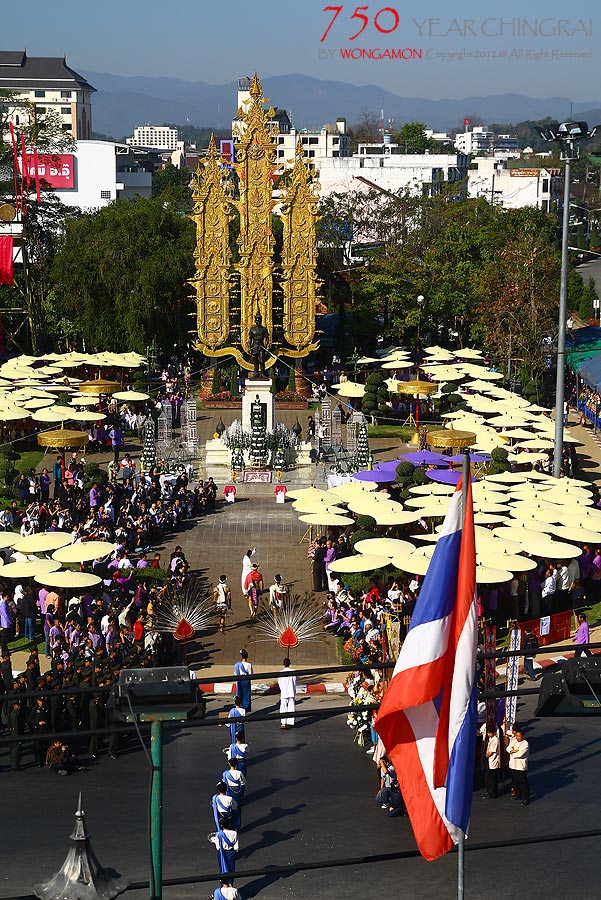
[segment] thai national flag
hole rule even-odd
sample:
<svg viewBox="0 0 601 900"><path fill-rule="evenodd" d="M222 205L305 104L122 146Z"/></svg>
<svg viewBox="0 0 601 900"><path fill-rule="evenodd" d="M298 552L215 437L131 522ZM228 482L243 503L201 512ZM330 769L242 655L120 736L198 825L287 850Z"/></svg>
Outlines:
<svg viewBox="0 0 601 900"><path fill-rule="evenodd" d="M476 690L477 608L475 540L471 484L468 485L466 507L464 511L460 481L454 494L413 614L409 631L401 649L391 682L384 696L375 726L394 765L420 853L430 861L449 851L458 840L460 831L467 832L471 809L476 731L477 727Z"/></svg>

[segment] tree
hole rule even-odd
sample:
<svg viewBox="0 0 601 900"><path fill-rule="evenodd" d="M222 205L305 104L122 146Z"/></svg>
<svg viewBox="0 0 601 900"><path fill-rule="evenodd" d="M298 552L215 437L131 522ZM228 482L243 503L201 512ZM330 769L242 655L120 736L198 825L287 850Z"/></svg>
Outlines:
<svg viewBox="0 0 601 900"><path fill-rule="evenodd" d="M158 170L154 173L152 181L152 197L161 197L166 201L174 203L181 211L192 212L192 197L190 188L191 174L187 168L178 168L170 164L163 169Z"/></svg>
<svg viewBox="0 0 601 900"><path fill-rule="evenodd" d="M193 254L195 243L195 225L186 217L181 216L173 204L163 199L137 197L130 200L120 200L70 223L63 237L52 269L53 293L46 307L57 337L61 338L66 323L87 348L143 351L154 337L165 350L187 340L190 326L187 281L194 273Z"/></svg>
<svg viewBox="0 0 601 900"><path fill-rule="evenodd" d="M376 143L382 141L382 131L380 118L373 111L362 110L359 121L349 129L352 136L352 143L354 150L359 143Z"/></svg>
<svg viewBox="0 0 601 900"><path fill-rule="evenodd" d="M595 281L591 276L584 288L580 301L579 312L579 316L585 323L595 318L595 303L598 302L598 296Z"/></svg>
<svg viewBox="0 0 601 900"><path fill-rule="evenodd" d="M427 150L435 150L439 147L438 143L427 136L425 132L425 125L420 122L409 122L404 124L400 130L395 136L395 140L400 146L400 150L402 154L423 154Z"/></svg>

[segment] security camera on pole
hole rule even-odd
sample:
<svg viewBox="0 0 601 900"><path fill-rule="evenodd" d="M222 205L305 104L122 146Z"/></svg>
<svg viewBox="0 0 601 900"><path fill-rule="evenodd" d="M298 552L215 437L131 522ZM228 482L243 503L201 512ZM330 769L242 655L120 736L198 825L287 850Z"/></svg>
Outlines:
<svg viewBox="0 0 601 900"><path fill-rule="evenodd" d="M563 458L563 444L565 385L565 352L567 309L567 289L569 238L569 209L571 161L579 158L579 141L592 138L596 131L596 127L589 132L587 122L565 122L553 127L537 127L537 131L544 140L558 142L562 158L565 162L565 174L562 227L560 301L557 352L556 394L555 407L555 429L553 474L556 479L560 477Z"/></svg>

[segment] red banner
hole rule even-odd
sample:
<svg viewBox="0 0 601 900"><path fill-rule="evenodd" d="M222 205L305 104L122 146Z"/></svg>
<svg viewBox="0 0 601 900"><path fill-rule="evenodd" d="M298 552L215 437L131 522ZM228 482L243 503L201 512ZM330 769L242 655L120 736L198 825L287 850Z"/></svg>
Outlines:
<svg viewBox="0 0 601 900"><path fill-rule="evenodd" d="M38 179L45 182L50 186L57 189L73 189L75 185L74 174L74 156L70 154L36 154L37 159L30 156L26 157L27 171L31 179Z"/></svg>
<svg viewBox="0 0 601 900"><path fill-rule="evenodd" d="M13 261L13 236L2 236L0 239L0 284L14 284Z"/></svg>
<svg viewBox="0 0 601 900"><path fill-rule="evenodd" d="M572 611L567 611L519 623L520 630L524 633L526 628L530 627L539 640L539 645L549 645L561 640L567 640L570 636L572 621Z"/></svg>

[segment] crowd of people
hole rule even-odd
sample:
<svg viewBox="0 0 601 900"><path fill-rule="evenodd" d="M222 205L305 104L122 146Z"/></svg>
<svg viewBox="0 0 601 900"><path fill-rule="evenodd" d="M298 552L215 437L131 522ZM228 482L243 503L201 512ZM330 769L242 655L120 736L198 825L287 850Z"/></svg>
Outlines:
<svg viewBox="0 0 601 900"><path fill-rule="evenodd" d="M22 498L2 510L0 528L21 536L42 532L70 532L72 543L103 539L111 545L109 554L90 563L91 572L101 578L97 586L77 596L34 583L33 579L1 579L0 606L0 693L6 697L1 706L0 726L20 741L11 742L10 765L19 771L26 749L32 747L35 763L67 775L77 767L80 756L95 760L106 750L111 758L119 754L119 734L110 735L107 748L102 737L77 738L77 732L101 728L111 721L110 688L123 668L143 668L172 662L177 651L171 636L156 629L155 610L168 600L170 590L181 591L192 577L182 546L177 546L165 561L150 548L177 532L183 522L213 510L218 490L212 478L191 488L186 471L166 480L158 470L145 477L135 474L132 458L126 453L119 463L120 443L112 459L121 467L121 477L86 482L85 459L58 457L51 473L44 468L39 476L33 470L18 480L28 484ZM23 672L14 674L9 643L23 637L31 649ZM51 732L73 732L74 737L66 743L49 742ZM0 551L6 563L22 556L8 547ZM43 635L46 666L40 660L36 643Z"/></svg>

